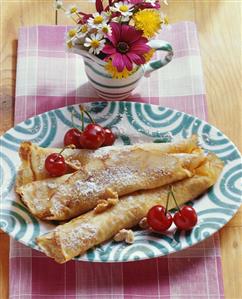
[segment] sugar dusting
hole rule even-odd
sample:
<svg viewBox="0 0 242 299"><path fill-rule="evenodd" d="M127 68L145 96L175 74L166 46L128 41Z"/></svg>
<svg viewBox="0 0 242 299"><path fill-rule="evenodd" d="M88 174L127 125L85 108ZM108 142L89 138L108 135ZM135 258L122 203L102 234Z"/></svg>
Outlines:
<svg viewBox="0 0 242 299"><path fill-rule="evenodd" d="M164 168L158 165L157 167L153 168L147 168L144 170L142 172L138 166L131 165L130 167L125 166L121 167L111 167L107 168L100 172L95 172L90 175L86 181L81 180L77 180L74 184L61 185L58 190L52 198L53 205L51 211L56 214L61 214L68 201L68 207L71 209L75 207L75 210L79 206L84 204L85 206L85 201L94 201L105 197L105 193L108 188L112 189L116 191L121 194L125 194L125 189L131 186L135 186L137 187L134 191L141 186L145 186L148 178L151 183L157 180L157 177L166 176L170 174L166 167ZM176 163L173 164L173 169Z"/></svg>
<svg viewBox="0 0 242 299"><path fill-rule="evenodd" d="M95 239L97 232L98 231L96 226L90 224L90 223L82 222L84 223L79 223L76 227L70 230L66 230L60 232L61 241L63 246L66 250L78 251L87 244L89 244ZM58 234L58 228L56 231L57 231Z"/></svg>
<svg viewBox="0 0 242 299"><path fill-rule="evenodd" d="M101 186L99 186L95 183L92 181L95 180L91 177L89 181L84 182L80 180L75 183L75 187L77 191L78 191L80 195L86 196L91 195L95 192L95 193L100 192L101 188Z"/></svg>

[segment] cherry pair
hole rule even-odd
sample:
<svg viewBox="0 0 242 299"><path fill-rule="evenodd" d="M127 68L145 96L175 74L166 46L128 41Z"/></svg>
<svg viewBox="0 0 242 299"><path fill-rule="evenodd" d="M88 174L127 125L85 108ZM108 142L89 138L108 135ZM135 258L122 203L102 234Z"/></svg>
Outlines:
<svg viewBox="0 0 242 299"><path fill-rule="evenodd" d="M72 144L77 148L93 149L97 149L101 146L108 146L113 144L115 140L115 136L110 129L106 128L105 129L100 126L96 124L89 124L82 133L77 128L73 128L68 131L65 135L64 139L64 143L65 147L60 153L53 153L48 156L45 161L45 168L51 176L60 176L65 174L67 170L67 166L64 158L62 154L65 148L69 148Z"/></svg>
<svg viewBox="0 0 242 299"><path fill-rule="evenodd" d="M67 171L67 166L64 158L62 154L65 149L66 148L74 146L75 148L90 149L95 150L102 146L110 146L114 143L116 138L113 132L109 128L105 128L95 123L89 112L85 110L81 105L80 108L82 120L82 131L75 127L69 130L65 133L64 140L64 144L65 148L59 153L53 153L48 156L45 161L45 168L51 176L60 176L64 175ZM92 123L88 124L84 129L84 113L86 114ZM73 114L72 113L72 123L74 127L73 118Z"/></svg>
<svg viewBox="0 0 242 299"><path fill-rule="evenodd" d="M73 128L67 131L64 137L64 145L67 146L73 144L77 147L75 148L91 149L95 150L102 146L110 146L114 143L116 138L112 131L108 128L104 128L101 126L95 123L95 122L91 116L88 111L87 111L81 106L79 106L80 108L82 119L82 131L77 128L73 127ZM84 129L84 113L86 114L92 123L88 124ZM73 119L72 122L73 124Z"/></svg>
<svg viewBox="0 0 242 299"><path fill-rule="evenodd" d="M197 214L194 208L190 206L184 206L180 209L177 203L175 198L173 189L171 188L168 194L166 208L160 205L155 206L150 209L147 215L147 221L149 226L156 231L160 232L164 232L169 229L173 222L177 227L178 229L183 230L191 230L197 223ZM178 210L174 215L172 218L172 216L168 211L168 203L170 195L172 195Z"/></svg>
<svg viewBox="0 0 242 299"><path fill-rule="evenodd" d="M67 146L73 144L78 148L89 149L97 149L102 146L112 146L115 140L115 136L112 131L108 128L104 128L97 124L93 123L87 125L83 132L76 128L73 128L67 131L64 137L64 145Z"/></svg>

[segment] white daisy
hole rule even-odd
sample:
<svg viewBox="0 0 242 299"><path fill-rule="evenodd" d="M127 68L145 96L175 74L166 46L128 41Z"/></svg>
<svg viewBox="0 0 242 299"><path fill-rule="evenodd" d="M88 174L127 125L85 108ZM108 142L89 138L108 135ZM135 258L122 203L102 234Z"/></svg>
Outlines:
<svg viewBox="0 0 242 299"><path fill-rule="evenodd" d="M89 53L97 54L98 55L102 49L103 49L105 44L105 40L101 34L97 33L98 34L91 34L91 36L90 37L86 37L84 45L85 47L89 48Z"/></svg>
<svg viewBox="0 0 242 299"><path fill-rule="evenodd" d="M55 10L56 9L61 9L63 6L63 1L61 0L55 0L54 3Z"/></svg>
<svg viewBox="0 0 242 299"><path fill-rule="evenodd" d="M105 24L105 23L98 28L98 33L99 33L105 36L107 35L111 35L112 33L112 29L110 25L109 24Z"/></svg>
<svg viewBox="0 0 242 299"><path fill-rule="evenodd" d="M68 17L72 17L74 15L78 13L78 7L75 5L70 6L68 9L67 9L65 13Z"/></svg>
<svg viewBox="0 0 242 299"><path fill-rule="evenodd" d="M87 35L88 31L88 29L89 29L87 24L83 24L83 25L78 26L77 33L77 37L81 39L85 37Z"/></svg>
<svg viewBox="0 0 242 299"><path fill-rule="evenodd" d="M77 34L77 29L75 28L73 28L69 30L66 34L66 43L69 48L73 47L76 43L78 39Z"/></svg>
<svg viewBox="0 0 242 299"><path fill-rule="evenodd" d="M103 12L101 12L101 14L97 12L98 13L95 13L87 20L89 27L93 29L97 29L101 26L107 22L109 17L107 13Z"/></svg>
<svg viewBox="0 0 242 299"><path fill-rule="evenodd" d="M129 3L126 1L121 1L117 3L114 3L114 7L111 7L110 10L114 12L118 12L121 13L123 23L124 22L129 21L129 20L133 13L133 5Z"/></svg>

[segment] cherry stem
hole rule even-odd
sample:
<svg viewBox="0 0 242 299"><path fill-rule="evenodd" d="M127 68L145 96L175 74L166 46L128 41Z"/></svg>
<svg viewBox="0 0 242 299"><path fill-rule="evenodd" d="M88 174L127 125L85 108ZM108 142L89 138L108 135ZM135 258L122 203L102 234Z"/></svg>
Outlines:
<svg viewBox="0 0 242 299"><path fill-rule="evenodd" d="M94 119L90 114L89 112L85 110L84 113L85 111L85 113L93 124L95 124L95 120Z"/></svg>
<svg viewBox="0 0 242 299"><path fill-rule="evenodd" d="M165 216L166 216L168 209L168 205L170 197L171 192L169 191L167 195L167 200L165 210Z"/></svg>
<svg viewBox="0 0 242 299"><path fill-rule="evenodd" d="M81 111L81 115L82 127L82 131L84 131L84 113L82 109Z"/></svg>
<svg viewBox="0 0 242 299"><path fill-rule="evenodd" d="M66 149L74 149L77 147L73 144L71 144L67 146L62 149L59 153L60 156Z"/></svg>
<svg viewBox="0 0 242 299"><path fill-rule="evenodd" d="M90 121L94 124L95 124L95 120L94 119L86 109L81 105L79 105L79 108L82 114L84 112L88 117Z"/></svg>
<svg viewBox="0 0 242 299"><path fill-rule="evenodd" d="M83 132L83 128L82 130L78 128L74 122L74 114L75 116L74 107L73 110L71 112L71 117L72 127L76 129L82 133Z"/></svg>
<svg viewBox="0 0 242 299"><path fill-rule="evenodd" d="M72 127L75 128L76 128L75 124L74 123L74 109L72 109L71 114Z"/></svg>
<svg viewBox="0 0 242 299"><path fill-rule="evenodd" d="M180 209L175 197L173 186L170 186L170 191L169 192L172 196L173 198L177 208L180 213Z"/></svg>

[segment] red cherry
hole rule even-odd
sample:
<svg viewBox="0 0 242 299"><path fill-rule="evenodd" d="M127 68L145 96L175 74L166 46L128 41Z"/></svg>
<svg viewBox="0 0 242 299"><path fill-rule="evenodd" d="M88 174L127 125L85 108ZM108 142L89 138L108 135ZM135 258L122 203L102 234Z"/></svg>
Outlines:
<svg viewBox="0 0 242 299"><path fill-rule="evenodd" d="M167 213L166 210L163 206L159 205L156 205L150 209L147 215L147 221L149 226L156 231L163 232L169 229L169 228L172 224L173 220L171 215L168 211Z"/></svg>
<svg viewBox="0 0 242 299"><path fill-rule="evenodd" d="M88 149L97 149L101 146L102 146L105 140L105 134L104 130L100 125L91 123L93 124L88 124L85 129L81 135L79 139L80 146L83 148Z"/></svg>
<svg viewBox="0 0 242 299"><path fill-rule="evenodd" d="M57 153L53 153L48 156L47 157L45 161L45 167L48 173L52 176L61 176L65 174L67 169L67 167L64 158L61 154Z"/></svg>
<svg viewBox="0 0 242 299"><path fill-rule="evenodd" d="M114 133L108 128L104 128L105 136L105 142L104 140L103 146L110 146L114 144L116 137Z"/></svg>
<svg viewBox="0 0 242 299"><path fill-rule="evenodd" d="M180 211L176 212L174 216L174 222L178 229L183 230L191 230L197 223L197 214L194 208L190 206L185 206L181 208Z"/></svg>
<svg viewBox="0 0 242 299"><path fill-rule="evenodd" d="M67 146L73 144L78 148L80 147L79 140L80 137L82 133L76 128L73 128L69 130L65 133L64 140L64 146Z"/></svg>

